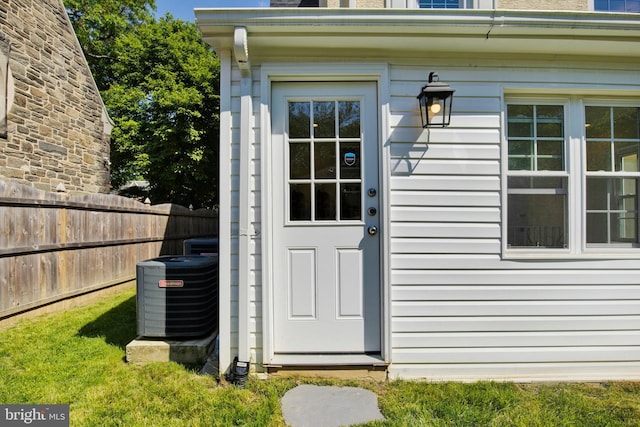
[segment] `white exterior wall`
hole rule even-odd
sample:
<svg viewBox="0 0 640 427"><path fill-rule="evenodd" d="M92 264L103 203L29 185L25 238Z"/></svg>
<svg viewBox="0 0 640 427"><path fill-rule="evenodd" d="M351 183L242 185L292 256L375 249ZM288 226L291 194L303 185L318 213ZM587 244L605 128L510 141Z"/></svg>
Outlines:
<svg viewBox="0 0 640 427"><path fill-rule="evenodd" d="M390 118L381 121L390 125L389 171L388 206L389 217L385 234L390 243L391 349L390 377L441 379L588 379L637 378L640 368L640 260L503 260L501 254L501 157L503 94L511 88L534 95L550 88L558 95L578 95L605 89L640 91L640 83L633 72L602 69L580 70L569 68L525 67L508 69L488 66L468 68L436 66L441 78L455 88L452 125L445 129L422 130L415 95L424 83L429 66L395 64L390 67ZM262 313L260 175L260 87L258 66L253 73L254 124L251 152L251 196L250 219L255 236L250 240L248 299L248 336L251 360L260 371L262 360ZM240 72L233 66L231 86L230 209L231 215L231 307L230 360L238 354L239 328L238 314L244 301L239 301L238 243L239 235ZM616 81L616 85L606 86L597 81Z"/></svg>
<svg viewBox="0 0 640 427"><path fill-rule="evenodd" d="M633 72L602 69L582 70L525 66L521 68L483 67L463 68L436 66L441 78L455 88L452 125L445 129L422 130L415 96L425 81L430 66L395 63L390 68L390 118L381 121L390 125L389 171L388 206L389 217L384 235L390 243L390 254L391 340L390 378L467 379L605 379L638 377L640 368L640 260L503 260L501 254L501 124L505 92L517 87L519 92L535 95L552 87L555 95L579 95L605 89L640 91L640 83ZM251 193L250 219L254 237L250 239L248 301L239 301L239 200L241 75L234 65L231 74L231 144L229 152L230 183L230 344L229 363L239 352L239 339L249 339L250 357L256 370L262 370L262 307L260 177L260 67L253 68L253 97L254 101L250 183ZM248 334L239 334L240 305L247 304ZM618 81L609 87L597 81Z"/></svg>
<svg viewBox="0 0 640 427"><path fill-rule="evenodd" d="M552 92L557 95L595 94L604 89L640 94L640 79L634 70L612 71L609 65L601 69L555 68L546 63L519 68L489 67L456 68L437 66L440 78L456 89L451 127L444 129L421 130L415 97L432 66L393 65L391 69L390 230L391 262L392 360L389 377L468 380L481 378L531 380L638 378L640 365L640 260L589 260L580 258L561 260L504 260L501 255L501 157L503 94L512 88L531 95Z"/></svg>

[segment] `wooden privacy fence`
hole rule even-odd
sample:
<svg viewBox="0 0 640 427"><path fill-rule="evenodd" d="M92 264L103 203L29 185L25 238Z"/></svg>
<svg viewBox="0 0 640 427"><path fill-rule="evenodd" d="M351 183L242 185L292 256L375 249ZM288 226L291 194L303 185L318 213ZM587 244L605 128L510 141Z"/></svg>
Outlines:
<svg viewBox="0 0 640 427"><path fill-rule="evenodd" d="M71 195L63 193L49 193L16 183L0 181L0 320L39 307L124 283L135 279L135 267L138 262L161 255L182 254L183 241L188 238L217 236L218 216L211 210L192 210L171 204L149 206L132 199L105 194Z"/></svg>

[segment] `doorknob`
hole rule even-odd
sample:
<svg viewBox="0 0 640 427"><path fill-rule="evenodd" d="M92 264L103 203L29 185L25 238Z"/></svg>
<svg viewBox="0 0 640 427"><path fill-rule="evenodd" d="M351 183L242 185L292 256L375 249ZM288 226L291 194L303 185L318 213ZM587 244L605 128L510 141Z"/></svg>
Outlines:
<svg viewBox="0 0 640 427"><path fill-rule="evenodd" d="M370 226L368 229L368 234L372 236L375 236L377 234L378 230L376 226Z"/></svg>

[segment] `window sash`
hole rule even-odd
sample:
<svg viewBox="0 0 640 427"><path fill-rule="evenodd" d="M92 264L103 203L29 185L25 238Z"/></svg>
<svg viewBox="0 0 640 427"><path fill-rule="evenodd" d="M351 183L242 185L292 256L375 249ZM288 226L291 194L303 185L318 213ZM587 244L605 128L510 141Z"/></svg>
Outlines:
<svg viewBox="0 0 640 427"><path fill-rule="evenodd" d="M617 12L640 13L640 0L594 0L594 11Z"/></svg>
<svg viewBox="0 0 640 427"><path fill-rule="evenodd" d="M448 9L461 8L460 1L458 0L418 0L418 8L433 8Z"/></svg>

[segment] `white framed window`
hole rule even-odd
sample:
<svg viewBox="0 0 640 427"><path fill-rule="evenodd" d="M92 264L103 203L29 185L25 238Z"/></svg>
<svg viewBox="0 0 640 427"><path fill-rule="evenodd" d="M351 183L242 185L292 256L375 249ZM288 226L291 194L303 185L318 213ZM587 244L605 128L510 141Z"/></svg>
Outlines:
<svg viewBox="0 0 640 427"><path fill-rule="evenodd" d="M610 245L636 246L639 242L638 220L638 186L640 182L640 108L632 106L586 105L585 109L586 201L586 242L587 246Z"/></svg>
<svg viewBox="0 0 640 427"><path fill-rule="evenodd" d="M640 13L640 0L593 0L593 11L619 12Z"/></svg>
<svg viewBox="0 0 640 427"><path fill-rule="evenodd" d="M503 234L505 255L517 256L583 256L613 252L628 251L630 256L640 256L640 215L640 100L634 104L621 102L597 101L575 97L567 100L539 99L507 99L505 110L505 145L503 152L504 221Z"/></svg>
<svg viewBox="0 0 640 427"><path fill-rule="evenodd" d="M440 8L445 9L462 8L460 0L418 0L419 8Z"/></svg>
<svg viewBox="0 0 640 427"><path fill-rule="evenodd" d="M565 105L549 103L508 103L507 109L507 244L509 248L567 248L568 194L568 175L566 161L566 146Z"/></svg>

